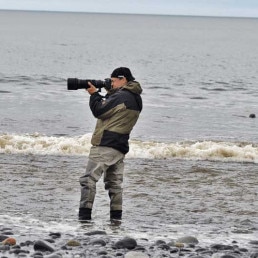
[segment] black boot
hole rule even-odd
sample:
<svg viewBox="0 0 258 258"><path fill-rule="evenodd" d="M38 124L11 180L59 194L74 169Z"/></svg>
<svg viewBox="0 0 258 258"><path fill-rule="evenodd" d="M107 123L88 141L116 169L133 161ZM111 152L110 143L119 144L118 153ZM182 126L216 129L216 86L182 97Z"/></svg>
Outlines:
<svg viewBox="0 0 258 258"><path fill-rule="evenodd" d="M122 218L122 210L111 210L110 213L110 219L113 220L121 220Z"/></svg>
<svg viewBox="0 0 258 258"><path fill-rule="evenodd" d="M91 220L91 215L92 209L86 208L79 208L79 218L80 222L82 219L82 221L87 220Z"/></svg>

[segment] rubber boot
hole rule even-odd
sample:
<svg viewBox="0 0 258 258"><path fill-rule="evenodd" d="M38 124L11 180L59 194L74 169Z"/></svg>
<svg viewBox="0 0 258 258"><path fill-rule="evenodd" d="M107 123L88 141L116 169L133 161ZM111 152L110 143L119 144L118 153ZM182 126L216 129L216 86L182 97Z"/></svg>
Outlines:
<svg viewBox="0 0 258 258"><path fill-rule="evenodd" d="M110 213L110 219L114 219L121 220L122 218L122 210L111 210Z"/></svg>
<svg viewBox="0 0 258 258"><path fill-rule="evenodd" d="M79 219L80 221L91 220L91 217L92 209L86 208L79 208Z"/></svg>

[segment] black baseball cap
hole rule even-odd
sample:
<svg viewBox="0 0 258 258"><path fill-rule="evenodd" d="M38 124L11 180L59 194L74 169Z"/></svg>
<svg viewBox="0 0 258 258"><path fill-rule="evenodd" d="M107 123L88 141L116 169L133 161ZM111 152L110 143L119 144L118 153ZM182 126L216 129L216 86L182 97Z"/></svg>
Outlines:
<svg viewBox="0 0 258 258"><path fill-rule="evenodd" d="M112 79L112 77L117 78L121 78L125 77L127 80L128 81L132 81L136 79L133 77L131 72L129 68L125 67L120 67L118 68L117 68L112 72L111 77Z"/></svg>

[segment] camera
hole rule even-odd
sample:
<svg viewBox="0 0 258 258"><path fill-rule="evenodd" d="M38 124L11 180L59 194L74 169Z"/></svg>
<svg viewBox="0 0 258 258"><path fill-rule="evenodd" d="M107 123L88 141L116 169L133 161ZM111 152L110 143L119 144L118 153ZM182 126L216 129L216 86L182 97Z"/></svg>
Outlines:
<svg viewBox="0 0 258 258"><path fill-rule="evenodd" d="M92 83L94 86L100 90L102 88L106 88L104 89L109 90L112 88L111 85L111 80L112 79L108 78L103 81L101 80L97 80L85 79L85 80L74 78L68 78L67 81L67 89L70 90L86 89L89 88L88 82Z"/></svg>

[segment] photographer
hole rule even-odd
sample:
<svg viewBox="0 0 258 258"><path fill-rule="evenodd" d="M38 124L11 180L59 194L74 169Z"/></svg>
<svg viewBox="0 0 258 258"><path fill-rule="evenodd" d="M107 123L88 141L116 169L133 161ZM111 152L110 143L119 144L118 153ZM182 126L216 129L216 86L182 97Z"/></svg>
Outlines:
<svg viewBox="0 0 258 258"><path fill-rule="evenodd" d="M123 161L126 153L129 151L129 139L130 133L137 121L142 108L142 100L140 95L142 92L142 88L132 75L130 70L125 67L119 67L112 72L111 77L111 87L104 99L98 92L92 83L88 82L89 88L86 89L90 95L90 107L93 114L97 119L96 127L91 140L92 145L87 166L85 175L80 178L81 192L81 196L79 212L79 220L90 220L96 191L96 184L104 173L104 180L105 188L108 192L110 199L110 217L111 221L122 220L122 188L124 165Z"/></svg>

